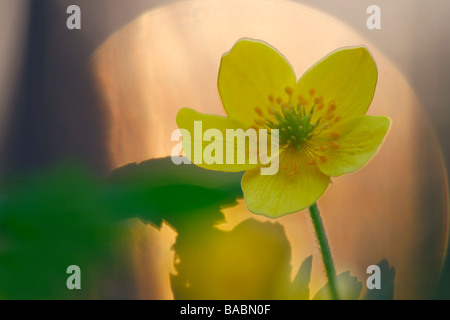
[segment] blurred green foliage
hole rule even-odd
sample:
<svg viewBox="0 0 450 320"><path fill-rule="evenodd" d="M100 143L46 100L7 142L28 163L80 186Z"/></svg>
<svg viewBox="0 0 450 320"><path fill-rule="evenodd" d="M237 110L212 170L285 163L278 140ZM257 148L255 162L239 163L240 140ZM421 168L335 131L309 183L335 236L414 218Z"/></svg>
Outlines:
<svg viewBox="0 0 450 320"><path fill-rule="evenodd" d="M291 267L290 246L282 226L276 222L259 222L253 219L246 220L228 232L215 227L224 220L223 208L236 205L242 194L240 182L243 173L228 173L209 171L193 166L176 166L167 158L125 166L114 171L107 178L99 179L80 166L62 166L39 173L3 178L0 184L0 299L94 299L137 298L129 283L127 259L128 252L127 220L136 217L159 228L166 220L178 233L174 248L176 255L176 274L171 276L172 289L176 299L310 299L329 299L327 285L313 295L309 289L313 257L307 258L301 265L294 280L290 281ZM339 275L338 280L344 298L359 299L362 287L361 283L347 272ZM66 268L74 264L80 266L82 273L82 290L68 290L66 286ZM386 294L364 298L388 299L393 297L393 285ZM393 284L395 273L387 281Z"/></svg>
<svg viewBox="0 0 450 320"><path fill-rule="evenodd" d="M3 180L0 213L0 297L7 299L57 299L94 297L97 289L96 281L111 258L111 245L120 234L120 226L114 222L105 203L101 198L101 190L98 182L81 169L74 167L62 167L52 171L27 177L20 177L7 181ZM68 291L66 285L66 268L73 264L80 266L82 273L82 290Z"/></svg>

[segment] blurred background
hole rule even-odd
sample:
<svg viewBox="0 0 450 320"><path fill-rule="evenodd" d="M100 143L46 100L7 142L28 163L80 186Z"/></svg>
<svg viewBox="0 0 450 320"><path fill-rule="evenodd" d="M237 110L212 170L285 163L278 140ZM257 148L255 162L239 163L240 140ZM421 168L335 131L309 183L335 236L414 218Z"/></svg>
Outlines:
<svg viewBox="0 0 450 320"><path fill-rule="evenodd" d="M3 174L20 173L50 168L63 161L82 162L95 176L103 177L113 170L128 163L167 156L173 146L165 144L173 127L173 121L178 107L196 107L203 112L220 113L220 104L215 87L220 54L229 49L242 30L242 36L262 35L277 42L275 46L292 59L296 42L303 42L303 48L311 47L312 54L302 62L299 56L292 60L298 75L328 51L313 42L327 41L317 37L314 22L316 17L318 31L328 21L337 26L336 36L329 42L338 45L363 43L374 50L378 66L383 69L378 111L383 113L392 99L405 104L397 106L394 120L403 119L408 122L388 149L392 156L398 146L408 145L392 173L406 161L412 169L401 174L400 178L415 186L410 190L423 201L414 209L425 215L413 221L403 210L410 210L411 202L397 208L395 213L406 216L405 227L418 228L419 224L425 229L411 232L412 239L419 234L424 238L414 245L418 251L416 259L409 258L408 263L436 265L434 269L418 269L418 273L439 270L444 256L447 227L447 203L446 172L450 165L450 145L447 141L450 130L447 124L450 117L450 63L449 2L445 0L407 0L387 1L345 0L239 1L220 1L96 0L47 0L43 1L19 0L0 0L0 163ZM399 297L450 298L450 266L447 262L439 283L418 286L415 290L424 290L425 294L404 294ZM68 30L66 7L74 4L81 7L82 30ZM370 30L366 28L367 7L374 4L381 8L381 30ZM386 88L391 83L398 84L397 91L388 92ZM343 246L347 245L336 230L335 240ZM308 253L293 260L298 267ZM374 228L390 223L384 220L374 224ZM430 259L424 252L430 252L430 244L435 257ZM387 152L380 161L390 162ZM336 249L338 255L346 256L343 249ZM342 271L353 266L342 265ZM138 119L149 117L148 123ZM301 18L312 22L302 24ZM297 29L297 24L309 28ZM287 39L280 38L284 31ZM378 181L377 189L384 184ZM149 93L140 95L143 90Z"/></svg>

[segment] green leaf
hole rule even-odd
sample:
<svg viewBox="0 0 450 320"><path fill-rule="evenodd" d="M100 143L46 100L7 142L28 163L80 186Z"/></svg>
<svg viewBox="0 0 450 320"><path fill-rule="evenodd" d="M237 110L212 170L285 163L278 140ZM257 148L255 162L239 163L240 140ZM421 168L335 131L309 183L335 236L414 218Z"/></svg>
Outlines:
<svg viewBox="0 0 450 320"><path fill-rule="evenodd" d="M339 297L342 300L358 300L362 290L362 283L358 281L357 277L352 277L349 271L347 271L337 276L336 280ZM320 289L313 298L313 300L331 300L330 289L328 283Z"/></svg>
<svg viewBox="0 0 450 320"><path fill-rule="evenodd" d="M242 198L242 192L240 184L242 173L229 173L206 170L192 165L175 165L170 158L165 158L147 161L139 164L131 164L114 171L106 181L108 202L111 209L117 218L122 219L138 217L159 227L164 219L179 231L188 224L194 222L212 226L223 220L225 216L220 212L221 208L235 205L237 198Z"/></svg>
<svg viewBox="0 0 450 320"><path fill-rule="evenodd" d="M311 277L312 263L312 256L310 256L304 260L300 267L294 280L292 284L292 288L291 299L296 300L308 300L310 296L310 291L309 286Z"/></svg>
<svg viewBox="0 0 450 320"><path fill-rule="evenodd" d="M112 261L111 249L121 236L122 228L112 220L106 207L102 201L99 183L79 167L65 166L42 173L19 177L6 186L2 187L2 200L0 208L0 296L5 299L66 299L91 298L95 297L98 280ZM76 264L82 269L82 290L69 291L66 286L67 267Z"/></svg>

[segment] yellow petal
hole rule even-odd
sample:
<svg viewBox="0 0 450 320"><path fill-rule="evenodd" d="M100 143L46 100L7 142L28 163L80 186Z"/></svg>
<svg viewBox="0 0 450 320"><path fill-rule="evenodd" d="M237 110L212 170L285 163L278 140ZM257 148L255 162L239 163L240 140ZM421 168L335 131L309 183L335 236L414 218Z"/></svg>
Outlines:
<svg viewBox="0 0 450 320"><path fill-rule="evenodd" d="M377 81L377 67L372 57L365 47L356 47L355 48L341 49L334 52L328 55L313 66L302 76L297 85L295 94L302 97L308 104L308 110L315 104L315 109L313 121L321 117L333 121L338 117L343 120L348 120L365 114L373 98Z"/></svg>
<svg viewBox="0 0 450 320"><path fill-rule="evenodd" d="M340 131L333 136L330 133L331 128L318 136L312 138L311 142L318 146L325 146L326 150L323 154L326 158L326 162L319 162L318 164L320 169L324 174L332 176L339 176L343 174L354 172L364 166L375 154L378 149L381 145L387 133L390 126L390 119L383 116L362 116L341 125Z"/></svg>
<svg viewBox="0 0 450 320"><path fill-rule="evenodd" d="M329 185L330 177L322 173L316 165L308 164L308 159L306 155L303 151L296 151L294 147L281 152L279 169L278 173L274 175L261 175L259 169L250 170L245 173L242 180L242 187L246 204L249 210L254 213L263 215L274 218L305 209L315 203L322 195Z"/></svg>
<svg viewBox="0 0 450 320"><path fill-rule="evenodd" d="M183 136L183 150L186 156L196 165L203 168L216 171L237 172L259 167L257 154L257 150L250 152L249 143L247 140L231 139L227 139L227 130L244 130L243 124L236 120L229 118L220 116L203 114L188 108L184 108L179 111L177 115L177 124ZM240 154L243 161L237 161ZM257 160L252 162L250 155Z"/></svg>
<svg viewBox="0 0 450 320"><path fill-rule="evenodd" d="M254 125L265 117L270 119L272 117L270 113L270 107L279 110L280 106L277 100L280 99L284 102L289 102L289 95L285 89L288 88L294 90L296 83L295 75L290 65L285 59L276 49L261 41L244 39L237 42L231 50L222 57L218 79L218 86L223 105L229 117L239 120L249 126Z"/></svg>

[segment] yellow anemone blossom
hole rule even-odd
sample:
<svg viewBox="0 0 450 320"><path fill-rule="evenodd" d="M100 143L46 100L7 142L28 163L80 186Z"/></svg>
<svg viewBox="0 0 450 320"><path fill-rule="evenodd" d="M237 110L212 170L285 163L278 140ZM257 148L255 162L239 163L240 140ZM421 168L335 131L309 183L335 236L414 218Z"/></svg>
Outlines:
<svg viewBox="0 0 450 320"><path fill-rule="evenodd" d="M232 172L245 171L241 184L246 204L250 211L273 218L302 210L314 204L323 194L329 185L331 176L335 177L358 170L372 158L382 143L390 125L390 119L383 116L369 116L365 115L372 101L377 81L377 67L369 52L363 47L342 48L329 54L307 71L298 81L289 63L276 49L261 41L241 39L222 57L218 79L218 88L222 102L228 117L202 114L187 108L181 109L177 116L177 125L192 135L183 134L183 150L190 159L196 148L193 134L196 124L201 122L203 131L212 128L224 133L228 129L279 129L279 171L274 175L261 175L261 163L227 164L223 162L195 164L207 169ZM203 143L199 151L204 151L208 144Z"/></svg>

